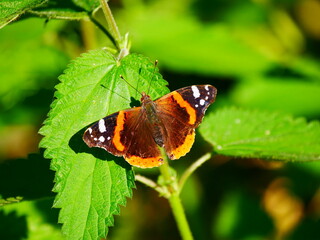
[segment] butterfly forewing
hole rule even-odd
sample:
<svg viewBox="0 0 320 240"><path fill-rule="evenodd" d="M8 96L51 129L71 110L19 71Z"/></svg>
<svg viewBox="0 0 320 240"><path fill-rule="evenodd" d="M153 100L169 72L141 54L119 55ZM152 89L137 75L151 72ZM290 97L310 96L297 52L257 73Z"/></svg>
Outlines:
<svg viewBox="0 0 320 240"><path fill-rule="evenodd" d="M123 151L118 150L114 144L113 142L114 138L114 131L117 125L117 120L119 113L120 112L118 112L101 119L86 130L83 136L83 139L88 146L91 147L99 147L104 149L116 156L121 156L123 155Z"/></svg>
<svg viewBox="0 0 320 240"><path fill-rule="evenodd" d="M205 112L209 105L215 100L217 89L210 85L195 85L193 86L187 87L174 91L155 101L157 108L158 116L164 124L163 123L164 130L163 128L164 147L170 159L177 159L189 152L194 142L195 133L195 129L201 122Z"/></svg>

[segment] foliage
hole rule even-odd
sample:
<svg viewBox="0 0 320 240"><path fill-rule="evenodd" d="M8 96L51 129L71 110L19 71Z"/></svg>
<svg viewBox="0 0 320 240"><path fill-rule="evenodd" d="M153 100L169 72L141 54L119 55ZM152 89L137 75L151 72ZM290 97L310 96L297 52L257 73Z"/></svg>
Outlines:
<svg viewBox="0 0 320 240"><path fill-rule="evenodd" d="M26 1L20 0L15 0L13 1L2 1L0 7L0 12L1 18L0 23L0 27L2 27L18 18L21 15L27 11L33 8L38 7L45 3L47 1L45 0L30 0Z"/></svg>
<svg viewBox="0 0 320 240"><path fill-rule="evenodd" d="M281 114L255 111L246 111L239 109L229 108L218 111L214 114L210 114L202 125L200 131L205 139L213 145L215 150L218 154L241 157L273 159L291 161L303 161L320 160L320 141L320 127L319 122L314 122L307 124L304 119L294 119L289 116Z"/></svg>
<svg viewBox="0 0 320 240"><path fill-rule="evenodd" d="M107 235L107 227L113 225L113 214L119 214L119 205L125 205L125 197L132 197L131 189L134 185L134 176L131 167L124 163L118 163L116 158L104 153L94 157L91 152L87 153L83 152L85 148L80 134L75 134L89 124L121 108L129 107L129 102L125 104L116 93L121 92L122 97L129 98L137 93L127 85L123 84L123 80L118 76L123 75L126 79L134 79L137 89L145 88L154 71L152 63L138 55L129 55L118 64L115 58L105 50L97 50L86 54L74 61L60 78L61 83L57 86L56 99L53 103L49 116L40 132L44 137L39 146L46 148L45 157L52 158L51 168L56 171L54 191L58 192L54 206L61 208L60 221L63 225L63 232L71 239L101 238ZM161 79L155 79L156 84L153 88L152 94L160 95L164 92L160 90ZM162 85L166 83L162 79ZM113 104L114 100L119 104Z"/></svg>
<svg viewBox="0 0 320 240"><path fill-rule="evenodd" d="M63 239L98 239L104 238L121 239L179 238L176 225L184 239L192 238L188 231L188 223L195 239L259 239L271 237L277 239L319 239L319 218L320 134L319 119L320 73L319 52L314 44L320 37L316 19L320 13L320 4L313 0L301 1L248 1L234 2L201 0L197 1L144 1L122 0L120 4L109 1L121 32L104 7L99 7L103 0L15 0L0 2L0 76L2 80L0 90L0 207L0 239ZM210 83L218 88L217 100L209 109L200 127L192 151L184 158L162 168L149 170L133 169L121 158L115 157L101 149L89 149L82 140L82 134L89 125L107 115L120 110L136 106L142 91L147 92L153 100L168 92L167 83L172 90L189 85ZM162 198L155 198L154 194L135 184L135 179L157 191ZM39 154L28 154L37 149L40 139L37 133L38 128L42 137ZM158 59L162 77L151 59ZM185 207L188 222L184 218L180 197ZM132 197L132 190L136 185L138 189Z"/></svg>

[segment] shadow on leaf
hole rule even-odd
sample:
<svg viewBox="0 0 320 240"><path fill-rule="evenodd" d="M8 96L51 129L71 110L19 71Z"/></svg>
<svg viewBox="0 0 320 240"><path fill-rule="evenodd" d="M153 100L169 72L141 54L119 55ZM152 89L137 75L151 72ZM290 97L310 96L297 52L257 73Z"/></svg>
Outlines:
<svg viewBox="0 0 320 240"><path fill-rule="evenodd" d="M132 169L131 168L130 164L129 164L121 157L117 157L109 153L105 150L104 149L95 147L96 148L89 148L85 143L82 138L83 134L85 131L90 125L88 125L82 129L72 136L69 142L69 147L76 153L86 153L92 155L96 158L105 161L114 161L115 163L128 170Z"/></svg>

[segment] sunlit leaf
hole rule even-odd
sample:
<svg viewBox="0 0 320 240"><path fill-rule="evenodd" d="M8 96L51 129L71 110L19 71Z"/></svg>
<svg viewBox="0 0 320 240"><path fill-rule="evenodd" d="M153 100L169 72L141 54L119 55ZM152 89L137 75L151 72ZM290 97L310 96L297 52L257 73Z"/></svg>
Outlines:
<svg viewBox="0 0 320 240"><path fill-rule="evenodd" d="M19 196L15 197L10 197L5 199L1 198L0 199L0 207L2 207L2 206L14 203L16 203L20 202L23 198Z"/></svg>
<svg viewBox="0 0 320 240"><path fill-rule="evenodd" d="M225 108L207 116L200 127L200 131L205 139L213 145L216 152L223 155L243 157L258 158L274 159L292 161L301 161L320 160L320 126L318 121L307 123L305 119L299 118L294 119L290 116L281 114L262 111L255 111L243 110L235 108Z"/></svg>
<svg viewBox="0 0 320 240"><path fill-rule="evenodd" d="M297 115L301 115L313 117L320 115L320 84L315 81L290 78L256 78L251 81L243 81L237 85L231 94L231 98L236 105L243 107L257 108L267 110L277 110Z"/></svg>
<svg viewBox="0 0 320 240"><path fill-rule="evenodd" d="M0 98L1 110L6 110L14 107L17 103L21 102L26 98L38 92L42 89L52 89L56 81L58 75L62 73L67 64L68 58L67 54L45 42L43 38L51 38L56 35L56 31L62 29L61 24L51 22L44 27L44 20L40 19L28 19L14 24L0 30L0 79L2 79L0 90Z"/></svg>
<svg viewBox="0 0 320 240"><path fill-rule="evenodd" d="M63 0L65 1L57 0L50 0L45 6L40 8L34 9L30 12L33 14L37 15L41 17L44 17L52 19L62 19L77 20L85 18L88 18L88 13L89 13L96 9L99 5L99 0Z"/></svg>
<svg viewBox="0 0 320 240"><path fill-rule="evenodd" d="M5 0L0 2L0 28L4 27L4 26L18 18L21 14L25 13L27 10L31 10L33 8L38 7L47 2L49 0Z"/></svg>
<svg viewBox="0 0 320 240"><path fill-rule="evenodd" d="M194 73L204 75L212 74L226 76L242 76L246 74L251 74L263 71L270 67L271 61L238 39L225 24L209 24L203 25L194 18L188 14L180 15L174 12L164 12L162 7L152 7L140 8L136 6L133 8L129 7L121 16L122 25L124 29L128 29L134 41L133 48L137 51L142 52L149 56L155 57L160 61L161 65L178 72L187 73Z"/></svg>
<svg viewBox="0 0 320 240"><path fill-rule="evenodd" d="M54 198L46 198L36 201L24 201L19 203L7 205L2 207L0 213L0 235L1 239L14 239L37 240L47 239L54 240L64 240L63 236L61 232L59 224L57 224L57 209L50 209Z"/></svg>
<svg viewBox="0 0 320 240"><path fill-rule="evenodd" d="M146 91L151 83L150 94L153 98L161 96L168 91L164 86L166 83L156 71L154 64L144 57L137 55L129 55L119 62L111 54L104 50L97 50L83 55L70 64L64 75L60 77L61 83L57 86L56 99L52 104L49 116L40 132L45 136L40 146L46 148L45 157L52 158L51 168L56 171L54 191L58 193L54 206L61 208L59 220L63 225L63 233L70 239L92 239L103 238L107 235L108 227L113 225L113 214L119 214L120 205L125 205L127 197L132 195L131 189L134 185L133 171L123 158L117 158L100 149L89 149L82 140L82 135L84 128L93 122L107 115L119 110L130 107L130 96L139 100L140 94L127 84L118 76L123 75L128 82L140 91Z"/></svg>

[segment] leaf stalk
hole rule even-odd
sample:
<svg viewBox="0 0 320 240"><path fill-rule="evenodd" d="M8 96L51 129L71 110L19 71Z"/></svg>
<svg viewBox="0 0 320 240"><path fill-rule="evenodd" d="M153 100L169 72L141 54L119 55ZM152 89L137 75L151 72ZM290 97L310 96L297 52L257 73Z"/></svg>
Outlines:
<svg viewBox="0 0 320 240"><path fill-rule="evenodd" d="M187 180L195 170L197 170L201 165L212 157L212 154L210 153L208 153L204 155L197 160L191 165L190 166L183 174L180 179L179 184L179 188L180 192L181 192L183 188L185 183Z"/></svg>

